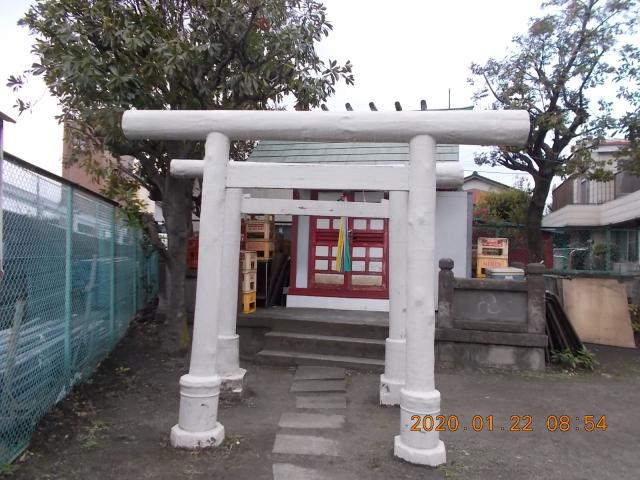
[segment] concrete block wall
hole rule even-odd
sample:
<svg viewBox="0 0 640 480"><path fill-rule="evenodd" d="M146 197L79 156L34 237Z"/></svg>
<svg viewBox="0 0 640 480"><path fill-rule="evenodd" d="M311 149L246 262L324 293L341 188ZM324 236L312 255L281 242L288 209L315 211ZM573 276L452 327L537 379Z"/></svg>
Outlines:
<svg viewBox="0 0 640 480"><path fill-rule="evenodd" d="M526 281L483 279L455 279L453 272L453 259L440 259L437 326L436 337L439 341L436 346L437 359L442 365L469 366L541 371L545 369L545 349L547 342L545 331L545 285L543 275L544 265L531 264L526 267Z"/></svg>

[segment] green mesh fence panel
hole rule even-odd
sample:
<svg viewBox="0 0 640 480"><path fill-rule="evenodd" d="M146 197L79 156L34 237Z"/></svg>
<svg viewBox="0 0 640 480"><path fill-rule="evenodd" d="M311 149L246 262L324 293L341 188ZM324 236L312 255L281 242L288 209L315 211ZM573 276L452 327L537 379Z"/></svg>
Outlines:
<svg viewBox="0 0 640 480"><path fill-rule="evenodd" d="M118 219L116 208L112 204L5 159L2 177L3 187L2 210L3 274L0 280L0 465L10 462L25 448L38 421L48 410L66 395L74 384L87 377L123 336L136 311L157 294L158 278L157 254L141 248L141 234Z"/></svg>

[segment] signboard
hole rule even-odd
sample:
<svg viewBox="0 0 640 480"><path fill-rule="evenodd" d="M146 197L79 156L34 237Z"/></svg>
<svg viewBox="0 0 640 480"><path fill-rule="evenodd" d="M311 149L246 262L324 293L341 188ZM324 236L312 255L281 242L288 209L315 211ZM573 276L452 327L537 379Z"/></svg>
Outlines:
<svg viewBox="0 0 640 480"><path fill-rule="evenodd" d="M478 256L497 257L508 258L508 246L509 240L506 238L496 238L478 237Z"/></svg>

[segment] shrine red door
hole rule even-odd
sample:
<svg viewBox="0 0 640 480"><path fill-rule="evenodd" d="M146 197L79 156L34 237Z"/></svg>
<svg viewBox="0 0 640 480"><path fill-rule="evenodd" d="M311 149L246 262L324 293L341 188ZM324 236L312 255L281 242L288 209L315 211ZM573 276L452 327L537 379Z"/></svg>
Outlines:
<svg viewBox="0 0 640 480"><path fill-rule="evenodd" d="M335 270L340 218L334 217L312 216L310 220L308 280L308 286L320 295L363 298L388 298L388 220L372 218L348 218L352 263L352 270L348 272L339 272ZM326 200L337 200L344 192L321 192L311 196L315 199ZM360 193L355 194L351 193L344 194L345 201L361 200L356 197L364 195Z"/></svg>

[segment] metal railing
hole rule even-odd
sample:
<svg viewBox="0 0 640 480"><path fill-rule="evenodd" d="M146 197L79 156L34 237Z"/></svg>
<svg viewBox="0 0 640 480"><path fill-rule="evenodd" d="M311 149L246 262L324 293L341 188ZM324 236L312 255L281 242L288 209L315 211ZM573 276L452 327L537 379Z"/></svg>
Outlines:
<svg viewBox="0 0 640 480"><path fill-rule="evenodd" d="M636 228L608 228L587 228L559 230L554 231L553 270L557 272L593 272L620 275L637 275L640 271L639 252L640 244L640 230Z"/></svg>
<svg viewBox="0 0 640 480"><path fill-rule="evenodd" d="M127 226L118 216L117 205L20 161L5 158L2 171L3 257L0 284L0 465L12 461L26 445L39 419L71 390L73 385L87 377L122 337L136 311L155 296L158 284L157 257L153 251L142 247L140 232Z"/></svg>

